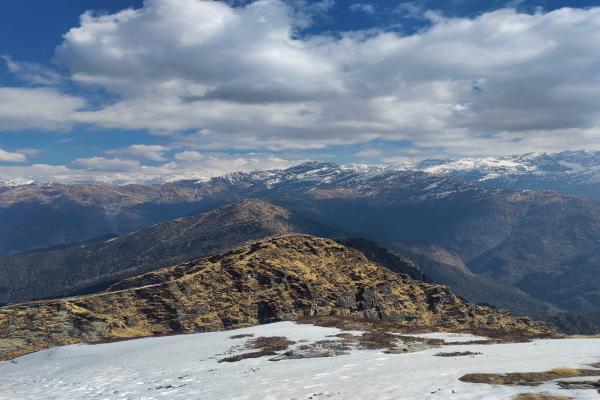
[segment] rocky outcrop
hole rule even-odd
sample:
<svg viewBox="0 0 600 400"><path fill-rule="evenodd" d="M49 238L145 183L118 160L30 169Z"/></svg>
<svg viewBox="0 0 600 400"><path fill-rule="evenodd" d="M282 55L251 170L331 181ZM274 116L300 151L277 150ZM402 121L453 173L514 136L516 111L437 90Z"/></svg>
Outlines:
<svg viewBox="0 0 600 400"><path fill-rule="evenodd" d="M531 336L550 332L545 326L523 318L513 318L506 312L467 303L453 294L447 287L415 281L367 260L363 254L331 240L296 234L259 241L222 254L159 270L125 280L98 294L65 299L27 303L0 309L0 358L6 359L53 346L83 342L95 342L176 333L186 333L227 329L315 315L350 316L375 320L392 321L401 326L428 326L434 329L458 329L483 328L518 331Z"/></svg>

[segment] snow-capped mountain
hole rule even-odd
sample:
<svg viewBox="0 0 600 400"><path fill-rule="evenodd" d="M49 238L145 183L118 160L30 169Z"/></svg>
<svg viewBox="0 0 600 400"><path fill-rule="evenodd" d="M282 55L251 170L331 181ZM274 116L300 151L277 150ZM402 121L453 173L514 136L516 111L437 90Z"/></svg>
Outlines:
<svg viewBox="0 0 600 400"><path fill-rule="evenodd" d="M201 171L184 171L176 176L159 176L118 174L109 176L98 175L93 182L81 177L65 181L75 183L95 183L108 185L143 184L177 184L181 181L191 182L199 184L216 179L230 184L259 185L269 189L282 185L342 184L356 188L377 180L393 179L401 175L405 177L410 173L425 173L437 176L446 176L463 180L476 182L480 185L490 188L550 190L600 200L600 151L566 151L558 153L531 153L518 155L495 157L472 157L448 159L429 159L416 163L405 162L391 165L375 165L355 164L339 165L331 162L309 161L286 169L260 170L245 172L235 172L214 178L207 176ZM27 185L37 182L34 177L6 178L0 182L0 187L11 187ZM66 179L60 178L56 182L62 182Z"/></svg>
<svg viewBox="0 0 600 400"><path fill-rule="evenodd" d="M0 181L0 187L12 187L26 185L34 183L35 181L30 179L22 178L15 178L13 179L8 179L4 181Z"/></svg>
<svg viewBox="0 0 600 400"><path fill-rule="evenodd" d="M600 151L566 151L558 153L532 153L510 156L477 158L437 159L425 160L415 165L415 169L434 174L445 175L461 179L476 181L488 187L501 188L551 190L600 200Z"/></svg>

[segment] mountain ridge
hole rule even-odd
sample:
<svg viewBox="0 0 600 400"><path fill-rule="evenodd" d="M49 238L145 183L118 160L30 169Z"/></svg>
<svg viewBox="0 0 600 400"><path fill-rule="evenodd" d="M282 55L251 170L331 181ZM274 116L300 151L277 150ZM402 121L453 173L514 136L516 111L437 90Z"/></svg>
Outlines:
<svg viewBox="0 0 600 400"><path fill-rule="evenodd" d="M255 242L221 254L155 271L120 282L104 292L64 299L33 302L0 308L0 359L7 359L54 346L84 342L94 342L169 334L229 329L283 320L293 320L304 316L331 315L391 321L401 326L426 326L441 329L469 329L484 328L530 336L556 334L545 325L523 318L513 318L506 312L466 303L443 286L418 282L367 260L361 252L346 247L334 241L305 235L292 234Z"/></svg>
<svg viewBox="0 0 600 400"><path fill-rule="evenodd" d="M311 221L301 219L282 207L256 199L245 199L195 215L171 220L119 237L67 247L37 251L10 256L0 257L0 275L4 278L0 288L0 303L11 303L44 298L61 297L104 289L114 282L162 267L207 256L237 247L251 241L294 232L308 233L335 236L334 231Z"/></svg>
<svg viewBox="0 0 600 400"><path fill-rule="evenodd" d="M97 196L94 186L55 186L43 189L48 202L35 212L28 209L13 213L25 204L18 201L20 190L35 198L36 187L0 191L0 216L5 222L0 228L0 251L20 246L19 241L29 246L35 237L54 245L66 242L68 234L80 240L109 233L121 234L179 216L206 211L218 205L252 197L283 206L297 216L343 232L348 236L361 236L392 248L397 244L409 242L430 243L456 253L472 272L517 288L535 297L546 293L542 299L560 308L584 312L596 309L600 304L597 264L600 248L600 202L556 192L487 188L479 184L424 172L390 168L384 169L364 166L346 167L330 163L312 162L286 169L231 174L201 182L179 182L162 185L118 187L118 194L103 186ZM67 198L78 200L73 209L68 202L64 208L62 191L69 191ZM582 284L585 290L576 291ZM94 228L93 236L87 230Z"/></svg>

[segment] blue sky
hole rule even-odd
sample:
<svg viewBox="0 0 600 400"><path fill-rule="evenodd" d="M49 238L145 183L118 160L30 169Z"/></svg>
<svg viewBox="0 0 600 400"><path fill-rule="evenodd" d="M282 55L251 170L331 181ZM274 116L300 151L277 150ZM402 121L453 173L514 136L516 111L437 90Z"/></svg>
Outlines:
<svg viewBox="0 0 600 400"><path fill-rule="evenodd" d="M119 183L209 176L233 170L283 167L299 160L320 159L339 162L390 163L434 157L480 156L574 149L599 149L600 140L600 11L592 1L506 1L422 0L408 1L274 0L211 2L192 0L85 0L21 0L0 3L0 180L21 179L72 181L98 180Z"/></svg>

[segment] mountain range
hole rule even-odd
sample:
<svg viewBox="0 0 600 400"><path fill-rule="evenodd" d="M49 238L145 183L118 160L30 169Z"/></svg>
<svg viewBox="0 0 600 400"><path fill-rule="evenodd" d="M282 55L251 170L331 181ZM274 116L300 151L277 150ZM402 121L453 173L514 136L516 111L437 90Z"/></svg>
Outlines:
<svg viewBox="0 0 600 400"><path fill-rule="evenodd" d="M431 159L422 161L407 167L431 173L445 175L461 179L475 181L492 188L525 189L547 190L560 192L600 200L600 151L565 151L558 153L531 153L520 155L497 157L479 157L448 159Z"/></svg>
<svg viewBox="0 0 600 400"><path fill-rule="evenodd" d="M248 198L257 198L283 208L294 217L291 229L324 236L364 237L396 253L418 258L426 274L431 275L434 270L451 285L484 288L500 285L496 296L508 287L537 302L538 310L545 307L582 312L597 310L600 305L600 280L597 270L600 254L600 203L590 199L549 191L491 188L479 183L426 172L396 167L341 166L331 163L309 162L288 169L230 174L204 181L182 181L156 185L130 185L126 186L35 184L0 188L0 215L4 223L0 229L0 251L6 256L51 246L64 246L71 242L84 241L109 234L127 238L127 234L175 218L203 213L225 204ZM2 268L25 270L37 259L34 253L1 258ZM136 273L170 260L174 253L161 248L154 264L150 261L122 263L125 270L135 264ZM108 271L102 282L86 281L84 272L74 286L84 291L96 284L107 284L123 275L110 276L113 272L108 261ZM107 244L105 239L97 243L81 244L77 246L92 246L88 258L97 253L109 260L114 248L100 251ZM493 296L476 296L479 302L494 303ZM80 257L69 250L56 257ZM38 293L33 297L45 297L53 294ZM169 231L169 224L156 229ZM494 291L481 288L480 294ZM211 237L218 238L223 232L217 232ZM4 287L4 294L15 289ZM204 255L200 247L195 256ZM148 249L157 243L150 240ZM480 282L476 286L464 282Z"/></svg>

